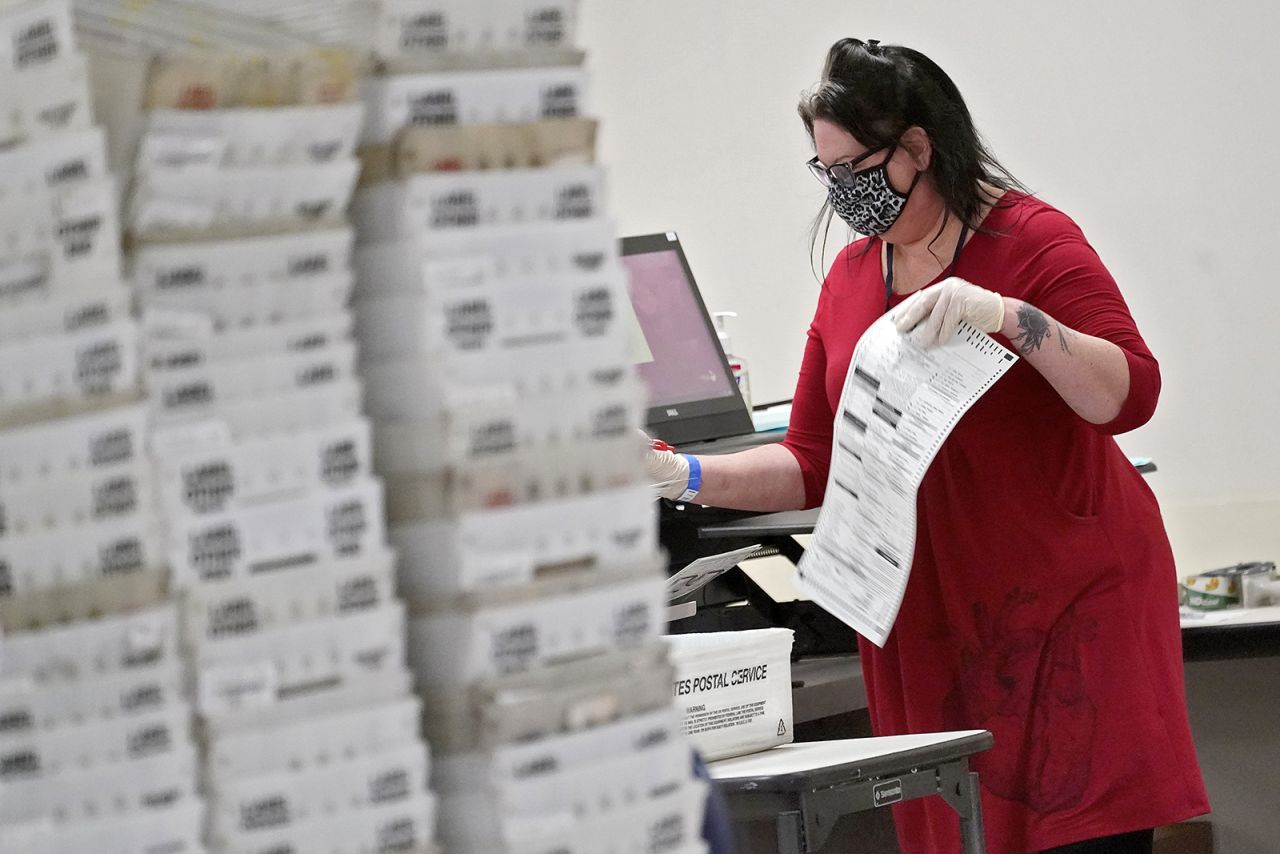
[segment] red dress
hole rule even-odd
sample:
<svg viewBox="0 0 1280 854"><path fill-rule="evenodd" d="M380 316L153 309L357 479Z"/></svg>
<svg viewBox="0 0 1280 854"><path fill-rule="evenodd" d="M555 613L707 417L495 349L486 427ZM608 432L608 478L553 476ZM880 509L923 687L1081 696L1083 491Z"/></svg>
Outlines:
<svg viewBox="0 0 1280 854"><path fill-rule="evenodd" d="M916 556L900 613L883 650L862 639L861 654L874 730L881 735L985 728L995 735L995 747L972 763L981 780L989 849L992 854L1016 854L1170 823L1209 811L1185 709L1174 563L1155 497L1111 437L1147 422L1159 397L1159 370L1113 280L1074 222L1034 197L1009 192L983 225L961 252L953 274L986 288L1026 301L1076 331L1110 340L1124 350L1130 370L1129 396L1114 422L1093 426L1076 415L1029 362L1021 360L962 418L933 461L919 490ZM854 347L864 330L886 311L879 240L857 241L839 254L823 286L801 368L786 445L802 466L808 506L820 505L827 482L834 414ZM958 818L938 797L895 806L903 854L959 852Z"/></svg>

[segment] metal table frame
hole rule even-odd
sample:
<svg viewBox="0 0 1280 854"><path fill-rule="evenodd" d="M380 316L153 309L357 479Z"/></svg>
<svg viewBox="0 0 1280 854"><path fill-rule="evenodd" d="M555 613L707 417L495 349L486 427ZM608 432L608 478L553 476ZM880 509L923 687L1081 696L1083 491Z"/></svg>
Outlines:
<svg viewBox="0 0 1280 854"><path fill-rule="evenodd" d="M810 854L821 850L839 817L931 795L939 796L959 814L963 854L987 854L977 773L969 770L968 757L990 748L994 739L989 732L980 732L938 744L895 752L847 763L811 769L799 773L760 777L718 777L715 762L710 767L712 776L727 800L736 821L775 820L779 854Z"/></svg>
<svg viewBox="0 0 1280 854"><path fill-rule="evenodd" d="M1280 656L1280 622L1273 622L1212 624L1203 626L1183 624L1181 632L1184 661L1215 661Z"/></svg>

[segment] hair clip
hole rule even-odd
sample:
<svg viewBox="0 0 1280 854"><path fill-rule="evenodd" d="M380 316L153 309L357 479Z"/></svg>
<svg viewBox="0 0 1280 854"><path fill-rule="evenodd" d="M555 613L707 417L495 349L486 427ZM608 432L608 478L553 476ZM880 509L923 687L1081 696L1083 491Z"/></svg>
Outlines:
<svg viewBox="0 0 1280 854"><path fill-rule="evenodd" d="M869 39L866 43L866 51L875 53L879 51L880 41L877 39Z"/></svg>

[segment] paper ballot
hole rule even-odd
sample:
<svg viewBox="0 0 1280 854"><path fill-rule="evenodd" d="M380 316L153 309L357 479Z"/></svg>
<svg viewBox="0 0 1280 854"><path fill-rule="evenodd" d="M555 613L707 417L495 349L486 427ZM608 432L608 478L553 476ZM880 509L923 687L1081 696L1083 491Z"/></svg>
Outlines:
<svg viewBox="0 0 1280 854"><path fill-rule="evenodd" d="M748 559L761 548L758 544L736 550L698 558L667 579L666 593L668 602L675 602L701 588L712 580Z"/></svg>
<svg viewBox="0 0 1280 854"><path fill-rule="evenodd" d="M964 322L948 342L923 350L911 336L898 333L889 314L869 327L854 351L835 419L833 451L825 499L810 546L799 565L798 586L807 596L881 647L893 626L907 583L914 553L917 491L931 461L958 420L979 397L1016 362L1017 357L988 336Z"/></svg>

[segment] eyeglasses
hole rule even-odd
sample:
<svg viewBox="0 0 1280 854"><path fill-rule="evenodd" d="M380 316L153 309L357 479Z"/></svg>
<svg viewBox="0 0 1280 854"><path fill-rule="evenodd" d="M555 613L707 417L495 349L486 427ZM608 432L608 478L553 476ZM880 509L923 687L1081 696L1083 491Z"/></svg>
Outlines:
<svg viewBox="0 0 1280 854"><path fill-rule="evenodd" d="M892 147L892 145L885 145L878 148L872 149L852 160L835 164L830 167L824 167L816 156L809 160L806 165L823 186L830 187L833 183L848 187L854 184L856 172L865 170L857 170L853 168L873 155Z"/></svg>

